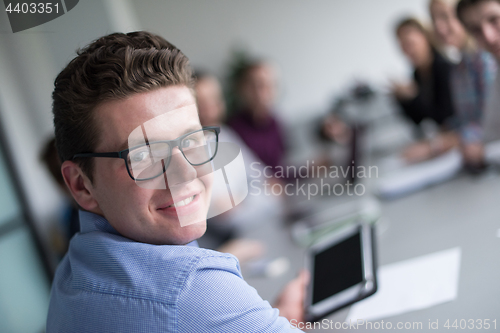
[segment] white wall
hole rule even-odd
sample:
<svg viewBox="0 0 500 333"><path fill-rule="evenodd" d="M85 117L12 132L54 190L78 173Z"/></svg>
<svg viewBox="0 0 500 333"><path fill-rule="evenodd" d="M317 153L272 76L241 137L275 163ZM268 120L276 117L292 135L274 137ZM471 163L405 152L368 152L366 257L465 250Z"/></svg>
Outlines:
<svg viewBox="0 0 500 333"><path fill-rule="evenodd" d="M394 40L393 27L395 20L403 14L414 13L425 16L427 0L247 0L182 0L177 1L131 0L132 6L125 0L82 0L73 10L55 20L23 32L12 34L4 10L0 14L0 110L11 148L16 152L15 163L20 171L31 208L42 230L47 230L47 224L55 218L62 198L38 160L38 155L44 141L52 133L51 96L55 76L75 55L75 48L84 46L94 39L117 30L132 30L141 27L159 33L182 49L196 66L203 67L223 76L232 47L243 45L254 55L269 58L279 64L281 71L282 91L279 103L282 117L290 123L325 110L330 104L332 97L355 78L365 79L375 82L383 81L390 75L404 76L408 70Z"/></svg>
<svg viewBox="0 0 500 333"><path fill-rule="evenodd" d="M393 29L396 21L406 14L416 14L421 17L426 17L427 0L251 0L213 0L205 1L193 0L171 1L143 0L134 2L138 19L144 28L159 33L180 48L191 60L194 65L208 69L223 77L231 49L243 44L254 56L270 58L280 66L282 80L280 110L284 120L293 122L311 113L320 112L329 106L335 94L357 79L362 79L377 83L386 82L389 77L406 75L408 70L395 41Z"/></svg>

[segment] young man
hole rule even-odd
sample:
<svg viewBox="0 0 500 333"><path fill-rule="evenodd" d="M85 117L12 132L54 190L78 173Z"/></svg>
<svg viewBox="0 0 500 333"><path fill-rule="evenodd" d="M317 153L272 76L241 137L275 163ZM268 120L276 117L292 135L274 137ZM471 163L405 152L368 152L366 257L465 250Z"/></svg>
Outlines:
<svg viewBox="0 0 500 333"><path fill-rule="evenodd" d="M100 38L82 50L55 79L53 111L57 146L62 163L61 171L71 194L82 209L80 215L81 231L71 241L68 253L59 266L53 283L46 332L273 332L296 331L282 315L290 319L302 320L302 302L306 278L304 274L287 286L277 305L280 313L260 297L242 278L237 260L233 256L198 248L195 241L205 232L212 185L210 170L211 149L197 150L207 140L217 143L217 128L203 129L200 124L192 91L192 75L188 60L177 48L158 36L145 32L114 34Z"/></svg>
<svg viewBox="0 0 500 333"><path fill-rule="evenodd" d="M458 3L457 10L457 15L466 28L471 34L482 48L489 52L495 57L496 61L500 64L500 0L462 0ZM498 74L493 87L490 93L488 102L486 108L483 122L484 130L484 141L486 142L500 139L500 103L500 77ZM478 154L483 153L478 150Z"/></svg>

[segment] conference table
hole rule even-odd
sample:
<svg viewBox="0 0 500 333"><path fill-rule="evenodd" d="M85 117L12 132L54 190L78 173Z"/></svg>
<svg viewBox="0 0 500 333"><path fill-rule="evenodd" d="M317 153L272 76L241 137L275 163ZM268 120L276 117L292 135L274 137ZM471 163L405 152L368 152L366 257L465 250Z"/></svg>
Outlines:
<svg viewBox="0 0 500 333"><path fill-rule="evenodd" d="M461 174L449 181L406 196L388 201L379 200L380 218L376 224L377 259L379 267L457 247L461 248L461 254L458 283L458 293L456 299L430 307L380 319L395 324L399 322L404 323L422 322L421 328L409 330L428 332L455 330L482 331L500 331L500 176L496 170L490 170L477 176ZM272 303L276 298L285 284L296 276L299 270L303 268L306 249L292 240L290 223L281 221L265 221L244 232L246 237L261 240L267 247L266 257L271 259L283 257L288 259L291 267L279 277L247 276L244 265L242 270L246 281L257 290L262 297ZM331 196L315 198L306 203L316 211L335 209L339 198ZM349 312L349 307L338 311L326 318L334 322L344 322ZM361 326L355 331L384 331L388 329L371 329ZM483 323L489 318L490 329L479 328L479 323ZM438 329L429 328L429 323L439 321ZM312 332L328 331L328 329L313 329ZM443 327L448 320L450 328ZM451 327L456 319L456 327ZM493 326L496 319L496 330ZM398 330L395 326L391 330Z"/></svg>

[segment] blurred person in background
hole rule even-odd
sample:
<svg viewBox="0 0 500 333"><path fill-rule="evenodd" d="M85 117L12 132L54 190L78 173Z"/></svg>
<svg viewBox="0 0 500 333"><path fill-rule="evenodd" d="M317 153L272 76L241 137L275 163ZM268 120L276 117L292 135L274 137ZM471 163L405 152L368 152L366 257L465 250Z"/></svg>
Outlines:
<svg viewBox="0 0 500 333"><path fill-rule="evenodd" d="M479 46L492 54L496 61L498 66L500 62L500 1L496 0L461 0L457 6L457 16L477 42ZM497 75L487 102L484 114L483 129L483 140L486 142L500 140L500 77Z"/></svg>
<svg viewBox="0 0 500 333"><path fill-rule="evenodd" d="M362 159L360 145L366 125L348 116L348 110L349 105L371 103L375 97L375 93L369 85L363 82L357 82L349 91L349 93L337 98L333 106L329 111L327 115L321 119L317 132L317 136L323 149L323 155L321 160L326 161L322 164L329 166L335 165L357 167ZM356 181L356 176L354 172L346 176L346 180L352 181Z"/></svg>
<svg viewBox="0 0 500 333"><path fill-rule="evenodd" d="M393 84L392 90L395 97L402 108L404 115L412 121L416 128L418 142L406 148L403 155L407 162L412 163L420 162L439 155L458 145L458 137L452 130L452 120L454 113L450 89L450 81L451 63L438 53L432 44L430 35L420 22L413 18L406 18L396 26L396 33L401 49L414 68L414 80L406 84ZM425 138L421 123L427 119L431 120L439 126L439 133L432 139Z"/></svg>
<svg viewBox="0 0 500 333"><path fill-rule="evenodd" d="M247 168L252 162L261 162L255 155L246 145L239 136L230 127L225 125L224 123L226 119L226 105L223 97L222 88L218 79L213 75L207 72L199 70L195 72L195 80L196 78L195 89L199 115L201 124L204 126L218 126L222 129L218 139L224 142L231 142L237 144L240 148L244 157Z"/></svg>
<svg viewBox="0 0 500 333"><path fill-rule="evenodd" d="M208 246L213 248L217 247L220 252L227 252L236 256L242 262L262 255L264 246L259 242L251 240L238 238L245 229L253 227L260 221L266 221L271 222L279 220L282 202L274 196L268 197L261 196L259 197L249 194L242 203L230 210L209 220L207 224L207 232L199 242L203 245L205 241ZM223 123L226 116L226 107L219 81L215 76L203 71L195 71L196 80L195 87L196 98L200 120L202 126L217 126L221 128L219 139L223 148L223 141L235 144L240 148L243 156L248 183L254 179L250 168L262 168L262 164L259 160L234 131Z"/></svg>
<svg viewBox="0 0 500 333"><path fill-rule="evenodd" d="M355 126L351 126L347 123L337 114L333 112L330 112L321 119L316 133L319 140L318 144L322 149L319 156L317 165L325 166L328 167L337 165L342 167L352 165L352 166L357 165L357 138ZM350 172L347 176L347 180L354 181L356 176Z"/></svg>
<svg viewBox="0 0 500 333"><path fill-rule="evenodd" d="M234 116L229 122L229 126L237 133L246 144L265 165L273 167L282 165L285 152L285 144L281 125L274 115L275 102L277 93L277 76L276 69L269 63L262 61L250 61L239 70L236 79L236 88L240 105Z"/></svg>
<svg viewBox="0 0 500 333"><path fill-rule="evenodd" d="M444 44L445 50L453 64L451 75L451 82L452 96L457 117L461 141L461 147L466 168L470 170L481 170L484 166L484 154L482 125L483 113L489 91L493 83L496 72L496 65L492 56L477 47L457 17L455 9L459 0L431 0L429 6L435 33L440 43Z"/></svg>

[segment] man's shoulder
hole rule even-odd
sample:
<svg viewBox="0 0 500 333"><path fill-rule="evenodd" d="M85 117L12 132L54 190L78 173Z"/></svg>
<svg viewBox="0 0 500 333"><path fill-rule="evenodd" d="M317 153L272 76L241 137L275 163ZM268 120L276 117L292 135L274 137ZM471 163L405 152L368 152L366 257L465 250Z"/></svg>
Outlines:
<svg viewBox="0 0 500 333"><path fill-rule="evenodd" d="M202 265L213 269L230 270L239 273L238 262L234 256L192 246L161 246L135 242L117 235L112 235L96 232L87 234L79 234L72 240L66 260L61 265L56 276L56 282L64 283L68 288L95 293L111 294L115 296L120 296L147 299L160 302L173 302L177 296L185 279Z"/></svg>
<svg viewBox="0 0 500 333"><path fill-rule="evenodd" d="M107 234L97 231L85 234L78 234L72 239L69 250L57 270L52 288L48 319L48 332L64 332L69 327L76 332L90 331L94 328L104 331L130 332L144 330L146 326L151 331L175 331L180 293L186 288L186 281L192 281L194 276L201 270L213 269L223 274L231 273L239 275L238 261L234 256L192 246L159 246L134 242L118 235Z"/></svg>

